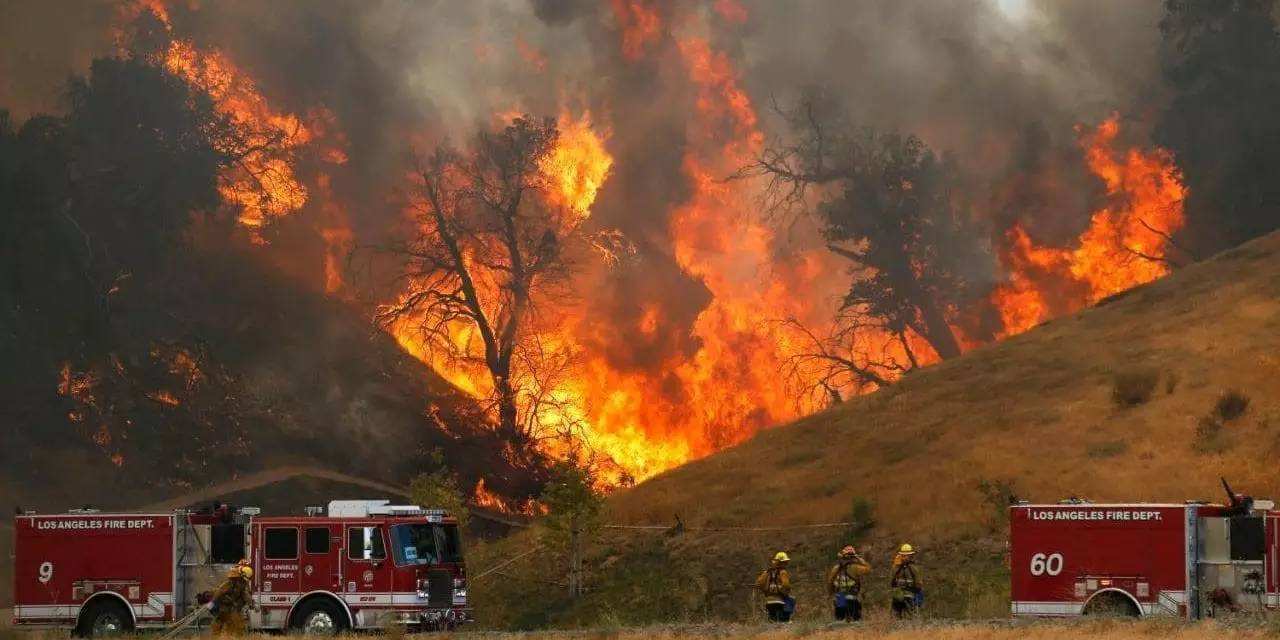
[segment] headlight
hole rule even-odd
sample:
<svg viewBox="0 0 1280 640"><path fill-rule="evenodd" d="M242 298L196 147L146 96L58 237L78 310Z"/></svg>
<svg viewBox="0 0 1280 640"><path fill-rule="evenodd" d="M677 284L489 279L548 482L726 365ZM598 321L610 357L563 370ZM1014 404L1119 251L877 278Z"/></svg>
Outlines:
<svg viewBox="0 0 1280 640"><path fill-rule="evenodd" d="M416 594L418 598L423 600L428 599L429 593L429 582L425 579L420 579L417 581Z"/></svg>

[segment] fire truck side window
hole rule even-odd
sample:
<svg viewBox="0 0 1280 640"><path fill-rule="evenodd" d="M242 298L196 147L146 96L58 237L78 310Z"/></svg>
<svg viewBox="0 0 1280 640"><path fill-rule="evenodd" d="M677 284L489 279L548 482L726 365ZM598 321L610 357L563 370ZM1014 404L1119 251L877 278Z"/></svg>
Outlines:
<svg viewBox="0 0 1280 640"><path fill-rule="evenodd" d="M245 557L245 527L241 524L215 524L211 527L210 562L221 564L229 564L238 562Z"/></svg>
<svg viewBox="0 0 1280 640"><path fill-rule="evenodd" d="M375 526L367 527L351 527L348 531L348 548L350 560L381 560L386 558L386 551L380 528Z"/></svg>
<svg viewBox="0 0 1280 640"><path fill-rule="evenodd" d="M309 554L327 554L329 551L330 537L330 530L326 527L313 527L306 529L305 536L305 551Z"/></svg>
<svg viewBox="0 0 1280 640"><path fill-rule="evenodd" d="M392 546L396 563L400 565L413 564L434 564L439 562L437 543L433 526L428 524L402 524L391 527L392 539Z"/></svg>
<svg viewBox="0 0 1280 640"><path fill-rule="evenodd" d="M298 548L298 531L294 528L267 528L264 535L264 557L271 560L284 559L296 559Z"/></svg>
<svg viewBox="0 0 1280 640"><path fill-rule="evenodd" d="M1230 519L1230 556L1232 561L1261 561L1265 559L1265 532L1262 517L1236 517Z"/></svg>

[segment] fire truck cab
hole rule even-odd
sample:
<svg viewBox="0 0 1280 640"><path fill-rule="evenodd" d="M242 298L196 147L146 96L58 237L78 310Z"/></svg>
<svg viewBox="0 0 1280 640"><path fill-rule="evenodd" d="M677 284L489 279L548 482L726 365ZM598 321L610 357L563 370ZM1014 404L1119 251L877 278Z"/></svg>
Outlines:
<svg viewBox="0 0 1280 640"><path fill-rule="evenodd" d="M293 630L331 634L351 629L379 629L396 623L415 630L452 628L468 620L466 577L457 520L439 510L389 504L387 500L330 501L327 509L311 508L301 516L263 516L254 508L231 509L220 505L211 509L148 514L104 513L86 509L57 515L20 514L15 519L15 601L13 622L16 626L69 627L79 636L96 636L138 629L167 627L201 606L234 565L246 560L253 569L254 606L248 615L251 630Z"/></svg>
<svg viewBox="0 0 1280 640"><path fill-rule="evenodd" d="M1011 608L1013 616L1064 617L1098 614L1142 616L1170 616L1194 619L1238 611L1259 611L1280 607L1280 512L1275 511L1274 503L1229 493L1230 504L1224 505L1191 502L1183 504L1097 504L1075 500L1054 504L1017 504L1010 507Z"/></svg>

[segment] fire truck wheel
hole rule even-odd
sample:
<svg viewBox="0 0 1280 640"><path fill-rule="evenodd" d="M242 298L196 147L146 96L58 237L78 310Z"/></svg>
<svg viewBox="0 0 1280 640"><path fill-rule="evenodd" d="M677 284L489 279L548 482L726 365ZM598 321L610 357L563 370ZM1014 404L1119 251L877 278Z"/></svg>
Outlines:
<svg viewBox="0 0 1280 640"><path fill-rule="evenodd" d="M133 627L132 621L128 611L123 605L112 599L100 598L87 606L82 612L77 626L75 630L75 635L83 638L93 638L113 636L118 635L132 631Z"/></svg>
<svg viewBox="0 0 1280 640"><path fill-rule="evenodd" d="M1088 616L1121 618L1130 617L1140 617L1140 611L1126 595L1113 591L1097 593L1085 606L1083 614Z"/></svg>
<svg viewBox="0 0 1280 640"><path fill-rule="evenodd" d="M336 603L326 598L316 598L304 603L294 615L292 625L293 629L308 635L335 635L346 629L347 625L344 612Z"/></svg>

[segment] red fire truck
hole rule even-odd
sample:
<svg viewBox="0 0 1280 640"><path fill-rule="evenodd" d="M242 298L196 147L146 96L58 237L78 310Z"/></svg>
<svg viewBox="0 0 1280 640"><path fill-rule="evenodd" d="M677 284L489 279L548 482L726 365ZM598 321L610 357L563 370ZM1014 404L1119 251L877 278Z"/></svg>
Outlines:
<svg viewBox="0 0 1280 640"><path fill-rule="evenodd" d="M1258 611L1280 606L1280 512L1274 511L1274 503L1231 493L1227 505L1192 502L1183 504L1097 504L1076 500L1055 504L1017 504L1010 507L1011 608L1014 616L1065 617L1095 614L1197 618L1215 616L1227 611Z"/></svg>
<svg viewBox="0 0 1280 640"><path fill-rule="evenodd" d="M253 587L256 606L250 612L250 627L259 630L301 629L311 633L335 633L347 629L374 629L397 623L413 629L451 628L468 620L466 578L457 521L442 511L390 504L387 500L330 501L327 509L309 508L304 516L261 516L256 508L231 509L222 504L205 510L139 514L79 510L57 515L19 514L15 519L14 625L72 628L78 636L96 636L136 629L166 627L195 610L235 564L246 558L254 570Z"/></svg>

